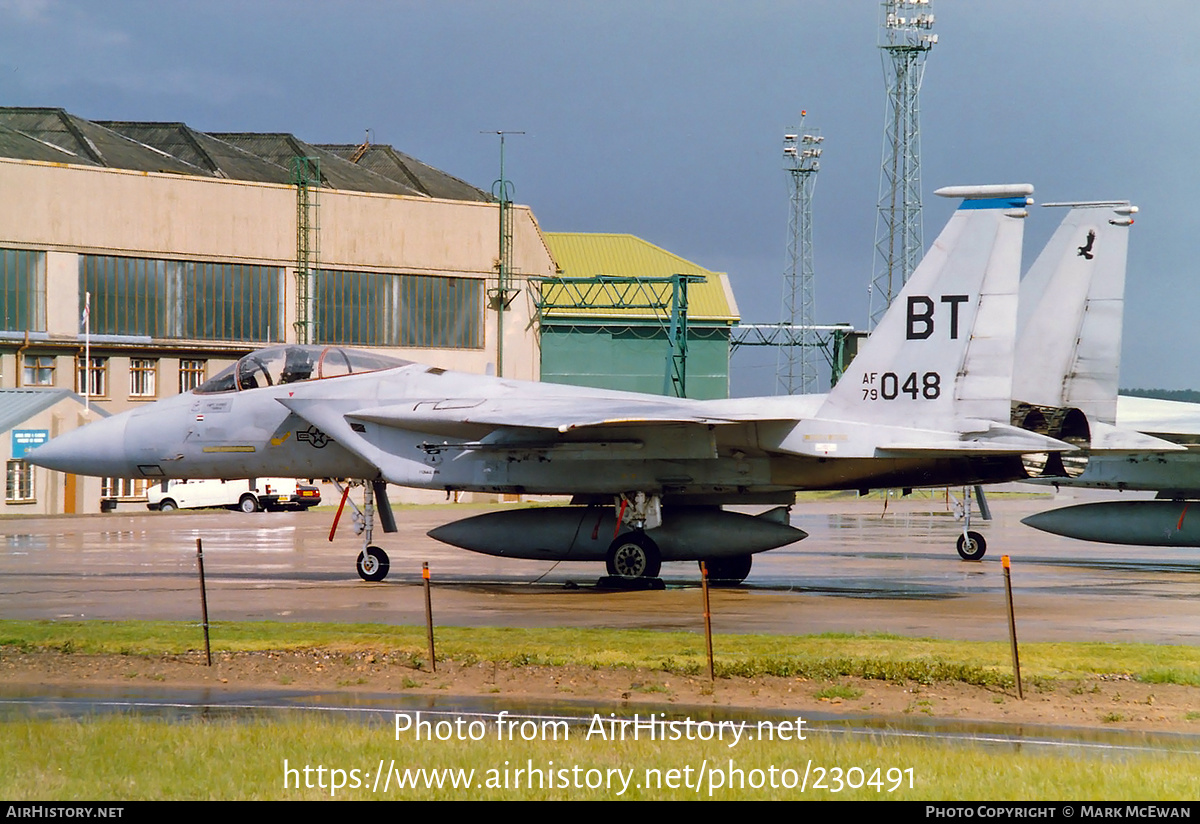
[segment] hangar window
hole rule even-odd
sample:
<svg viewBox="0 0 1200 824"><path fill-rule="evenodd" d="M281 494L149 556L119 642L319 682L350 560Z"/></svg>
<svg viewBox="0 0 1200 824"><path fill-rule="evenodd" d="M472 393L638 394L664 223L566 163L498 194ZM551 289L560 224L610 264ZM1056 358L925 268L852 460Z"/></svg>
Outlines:
<svg viewBox="0 0 1200 824"><path fill-rule="evenodd" d="M320 270L316 285L317 339L323 343L434 348L476 349L483 347L483 280L472 278L389 274L332 270Z"/></svg>
<svg viewBox="0 0 1200 824"><path fill-rule="evenodd" d="M158 361L154 359L141 359L135 358L130 360L130 397L141 398L150 398L156 396L156 384Z"/></svg>
<svg viewBox="0 0 1200 824"><path fill-rule="evenodd" d="M95 334L130 335L160 338L262 342L280 341L283 321L281 301L283 268L242 264L163 260L90 255L81 255L79 266L81 313L84 293L91 292L91 331Z"/></svg>
<svg viewBox="0 0 1200 824"><path fill-rule="evenodd" d="M0 331L46 331L46 256L44 252L4 249L0 249Z"/></svg>
<svg viewBox="0 0 1200 824"><path fill-rule="evenodd" d="M7 464L6 483L6 503L23 503L34 502L34 467L26 460L9 460Z"/></svg>
<svg viewBox="0 0 1200 824"><path fill-rule="evenodd" d="M22 368L22 386L53 386L56 362L56 358L51 355L28 355L24 356Z"/></svg>
<svg viewBox="0 0 1200 824"><path fill-rule="evenodd" d="M183 393L194 389L205 381L207 360L199 359L181 359L179 370L179 392Z"/></svg>
<svg viewBox="0 0 1200 824"><path fill-rule="evenodd" d="M92 357L85 362L84 359L77 359L76 386L77 393L93 397L103 398L108 396L107 387L108 357Z"/></svg>

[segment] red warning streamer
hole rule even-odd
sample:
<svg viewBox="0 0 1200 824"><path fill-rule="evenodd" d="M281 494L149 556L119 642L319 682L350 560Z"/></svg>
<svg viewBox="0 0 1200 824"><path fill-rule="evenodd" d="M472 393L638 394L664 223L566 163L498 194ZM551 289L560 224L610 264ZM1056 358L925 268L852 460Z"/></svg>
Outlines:
<svg viewBox="0 0 1200 824"><path fill-rule="evenodd" d="M350 486L348 483L343 491L340 503L331 527L328 540L332 542L344 508L350 491Z"/></svg>

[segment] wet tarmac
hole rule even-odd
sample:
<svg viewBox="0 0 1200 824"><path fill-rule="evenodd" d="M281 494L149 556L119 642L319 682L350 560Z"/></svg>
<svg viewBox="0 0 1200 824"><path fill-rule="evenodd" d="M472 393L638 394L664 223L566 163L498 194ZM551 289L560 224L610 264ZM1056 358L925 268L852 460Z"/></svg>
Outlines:
<svg viewBox="0 0 1200 824"><path fill-rule="evenodd" d="M423 623L422 563L428 560L433 574L435 619L439 624L470 626L565 626L688 629L701 627L696 564L663 564L664 591L614 592L596 588L601 565L505 560L443 546L424 535L433 526L483 511L476 507L446 507L398 509L399 534L375 536L392 558L392 574L381 584L362 583L352 569L360 540L345 528L331 544L326 538L333 513L138 512L0 520L0 618L197 620L199 613L195 546L203 539L210 615L213 621L267 619L348 622ZM961 528L942 497L888 500L842 498L796 505L791 522L811 534L804 542L755 556L754 568L743 587L713 593L714 629L719 632L887 632L911 636L1003 641L1007 636L1001 554L1009 554L1021 640L1096 640L1194 644L1200 642L1200 549L1153 548L1091 544L1039 533L1018 523L1026 514L1095 498L1014 498L992 497L993 522L972 524L988 538L988 555L980 562L962 562L953 547Z"/></svg>

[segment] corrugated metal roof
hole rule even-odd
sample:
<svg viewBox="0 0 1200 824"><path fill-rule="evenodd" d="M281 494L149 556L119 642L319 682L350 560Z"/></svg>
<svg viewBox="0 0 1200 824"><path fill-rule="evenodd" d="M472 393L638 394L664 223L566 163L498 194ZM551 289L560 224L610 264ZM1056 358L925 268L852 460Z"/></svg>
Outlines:
<svg viewBox="0 0 1200 824"><path fill-rule="evenodd" d="M160 172L194 175L207 175L206 170L94 123L69 114L64 109L0 107L0 123L43 142L57 146L96 165L139 171Z"/></svg>
<svg viewBox="0 0 1200 824"><path fill-rule="evenodd" d="M675 274L694 274L706 276L706 282L690 284L688 288L688 316L690 320L736 322L741 319L726 274L711 271L633 235L549 232L544 235L548 246L564 277L590 277L600 275L627 277L668 277ZM657 317L653 309L606 309L598 307L578 310L553 309L546 312L546 317L608 317L617 316L641 318ZM658 299L669 302L671 293L670 285L652 287ZM561 289L549 285L545 294L553 301L561 298Z"/></svg>
<svg viewBox="0 0 1200 824"><path fill-rule="evenodd" d="M68 163L93 166L99 165L89 158L81 156L73 152L0 123L0 156L58 163Z"/></svg>
<svg viewBox="0 0 1200 824"><path fill-rule="evenodd" d="M161 172L291 185L293 159L298 156L320 158L322 185L333 189L482 202L493 200L486 192L385 145L370 146L356 164L348 160L359 147L351 145L316 146L287 133L201 133L182 123L112 121L89 121L54 107L0 107L0 157L87 165L147 172Z"/></svg>
<svg viewBox="0 0 1200 824"><path fill-rule="evenodd" d="M493 198L487 193L461 180L394 149L390 144L375 144L367 147L355 164L387 178L415 188L432 197L467 201L492 202ZM363 147L350 144L318 144L318 148L335 154L349 161Z"/></svg>
<svg viewBox="0 0 1200 824"><path fill-rule="evenodd" d="M73 398L82 406L85 401L82 397L67 389L45 388L9 388L0 390L0 434L5 433L32 417L49 408L63 399ZM102 417L107 417L108 413L92 407Z"/></svg>
<svg viewBox="0 0 1200 824"><path fill-rule="evenodd" d="M263 134L259 133L208 133L213 137L231 144L290 169L293 158L298 156L319 158L322 181L330 188L355 191L374 192L423 197L427 196L415 187L392 180L351 163L335 154L303 141L288 133Z"/></svg>
<svg viewBox="0 0 1200 824"><path fill-rule="evenodd" d="M290 184L292 180L290 170L215 137L194 130L183 123L96 121L100 125L140 142L154 147L218 176L229 179L271 183Z"/></svg>

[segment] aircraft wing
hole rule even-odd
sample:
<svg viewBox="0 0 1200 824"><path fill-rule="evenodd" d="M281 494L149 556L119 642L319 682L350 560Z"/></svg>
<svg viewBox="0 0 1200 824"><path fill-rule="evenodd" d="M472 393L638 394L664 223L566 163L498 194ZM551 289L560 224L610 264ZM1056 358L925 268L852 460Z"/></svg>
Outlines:
<svg viewBox="0 0 1200 824"><path fill-rule="evenodd" d="M707 416L697 408L689 414L686 408L697 404L675 404L668 402L629 403L621 399L592 398L567 402L552 398L535 405L525 398L518 402L501 399L468 399L410 402L363 409L355 399L318 399L289 397L277 401L364 460L386 471L413 446L422 451L522 452L527 451L551 453L583 460L619 459L634 454L639 458L715 458L717 453L711 426L740 422L734 418ZM418 439L397 451L397 441L387 433ZM613 427L630 431L628 436L614 436ZM566 433L580 433L583 437L561 438ZM597 437L587 438L587 430L597 430ZM688 431L687 427L701 428L702 432ZM449 444L439 439L454 439Z"/></svg>
<svg viewBox="0 0 1200 824"><path fill-rule="evenodd" d="M1117 424L1123 428L1160 436L1165 439L1183 443L1194 444L1200 437L1200 405L1186 402L1127 396L1122 395L1117 398Z"/></svg>
<svg viewBox="0 0 1200 824"><path fill-rule="evenodd" d="M673 425L719 425L739 422L736 417L707 415L693 403L644 402L603 398L530 400L526 398L500 399L452 399L421 401L355 410L348 414L349 418L381 425L441 435L470 437L480 431L505 428L549 430L565 433L589 428Z"/></svg>

